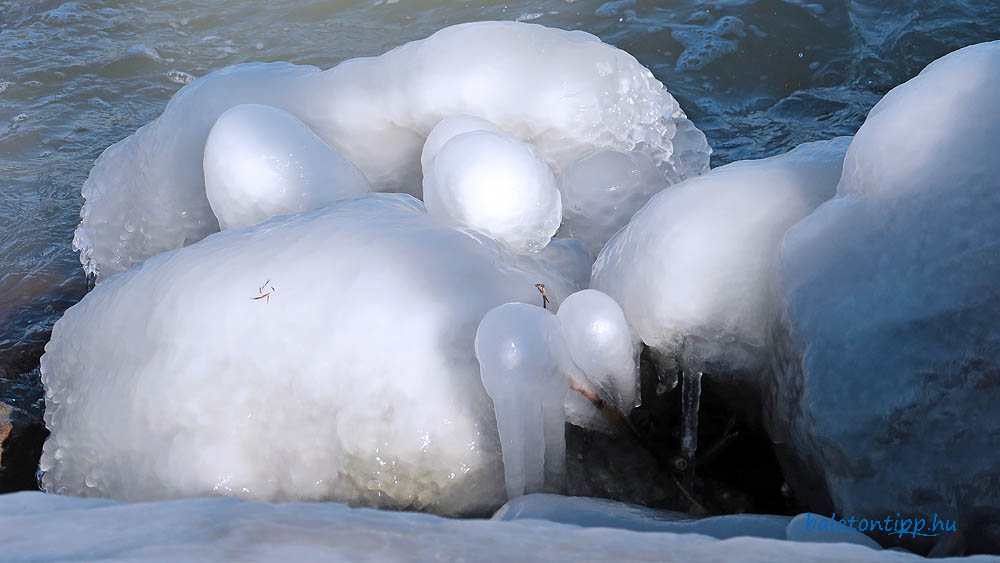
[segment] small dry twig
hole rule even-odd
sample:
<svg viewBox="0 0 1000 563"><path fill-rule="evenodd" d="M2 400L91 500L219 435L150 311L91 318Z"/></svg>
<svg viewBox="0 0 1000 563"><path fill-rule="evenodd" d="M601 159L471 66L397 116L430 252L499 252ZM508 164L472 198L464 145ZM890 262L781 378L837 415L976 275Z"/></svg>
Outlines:
<svg viewBox="0 0 1000 563"><path fill-rule="evenodd" d="M275 292L275 288L270 283L270 278L258 287L258 296L249 298L252 300L257 300L264 299L268 304L270 295ZM271 290L265 293L264 289L268 288Z"/></svg>
<svg viewBox="0 0 1000 563"><path fill-rule="evenodd" d="M550 300L547 295L545 285L541 283L537 283L535 286L537 290L541 293L543 301L543 308L547 309L547 306Z"/></svg>

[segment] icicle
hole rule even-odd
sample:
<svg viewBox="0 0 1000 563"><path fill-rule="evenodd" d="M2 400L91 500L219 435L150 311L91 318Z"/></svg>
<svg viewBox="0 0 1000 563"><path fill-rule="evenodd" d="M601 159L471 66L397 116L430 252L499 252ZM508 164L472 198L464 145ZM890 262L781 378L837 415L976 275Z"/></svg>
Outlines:
<svg viewBox="0 0 1000 563"><path fill-rule="evenodd" d="M685 480L689 481L693 480L697 445L698 421L700 402L702 373L700 370L686 369L683 372L682 403L682 427L681 454L687 463L685 471Z"/></svg>
<svg viewBox="0 0 1000 563"><path fill-rule="evenodd" d="M480 323L475 340L475 348L484 387L493 400L500 438L508 496L512 498L529 493L563 489L565 476L565 398L569 388L569 381L562 373L560 358L567 355L557 319L551 312L539 307L518 303L511 303L489 310Z"/></svg>

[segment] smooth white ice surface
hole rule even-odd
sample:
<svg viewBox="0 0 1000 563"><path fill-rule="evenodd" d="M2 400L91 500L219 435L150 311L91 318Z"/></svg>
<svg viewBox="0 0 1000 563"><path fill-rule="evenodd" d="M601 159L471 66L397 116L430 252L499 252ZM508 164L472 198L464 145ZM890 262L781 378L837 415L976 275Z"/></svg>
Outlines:
<svg viewBox="0 0 1000 563"><path fill-rule="evenodd" d="M570 382L563 369L567 360L565 345L558 321L552 312L537 306L520 303L509 303L490 309L482 319L475 336L475 351L479 364L483 383L493 402L501 442L506 488L509 498L541 491L546 487L557 490L563 486L566 458L564 429L566 420L564 405Z"/></svg>
<svg viewBox="0 0 1000 563"><path fill-rule="evenodd" d="M552 239L546 247L532 254L547 265L575 284L580 289L588 287L590 279L592 265L594 261L594 255L587 251L581 242L576 239L556 237Z"/></svg>
<svg viewBox="0 0 1000 563"><path fill-rule="evenodd" d="M367 181L357 168L318 138L308 127L289 113L273 107L255 104L237 105L222 114L212 127L205 146L204 163L206 195L222 230L255 224L275 215L307 211L338 200L360 196L370 191Z"/></svg>
<svg viewBox="0 0 1000 563"><path fill-rule="evenodd" d="M446 141L423 169L424 202L428 213L436 217L454 222L487 235L518 251L538 250L545 247L562 222L562 208L561 197L551 170L530 145L504 133L480 130L459 134Z"/></svg>
<svg viewBox="0 0 1000 563"><path fill-rule="evenodd" d="M431 130L426 139L423 146L420 159L422 171L426 174L430 163L445 144L454 137L468 132L481 131L499 132L498 126L484 119L466 115L456 115L442 120Z"/></svg>
<svg viewBox="0 0 1000 563"><path fill-rule="evenodd" d="M132 504L30 493L0 495L0 541L6 561L40 561L78 559L152 560L157 561L282 560L413 561L452 560L513 562L532 561L673 561L694 563L728 561L801 563L811 561L870 562L914 562L926 560L906 553L874 550L857 545L789 542L771 539L742 537L721 540L698 534L640 532L607 528L588 528L535 520L504 522L480 520L451 520L423 514L354 509L335 503L266 504L232 499L211 498ZM936 559L932 561L988 562L996 558L981 556L961 559Z"/></svg>
<svg viewBox="0 0 1000 563"><path fill-rule="evenodd" d="M206 197L202 163L205 141L213 122L231 106L247 103L267 104L290 112L363 172L374 190L421 194L420 156L427 136L444 118L463 115L485 119L521 140L530 143L556 174L581 157L600 150L630 151L641 147L671 183L707 171L710 151L702 133L695 128L660 82L632 56L586 33L512 22L479 22L453 26L379 56L346 61L328 71L282 63L241 65L213 72L180 89L158 119L106 150L96 162L82 190L86 201L75 239L85 270L102 280L160 252L190 244L219 229Z"/></svg>
<svg viewBox="0 0 1000 563"><path fill-rule="evenodd" d="M773 314L771 287L779 242L787 229L834 194L849 137L803 145L786 154L761 160L735 162L661 191L633 216L630 223L609 241L594 264L590 286L605 292L619 302L628 320L644 342L667 355L698 363L709 362L729 371L755 371L760 364L767 323Z"/></svg>
<svg viewBox="0 0 1000 563"><path fill-rule="evenodd" d="M374 506L422 509L444 513L480 513L500 505L505 495L494 414L481 382L473 344L478 324L489 309L507 302L541 303L535 283L545 283L554 308L572 289L531 255L512 255L487 237L440 226L411 195L372 194L301 214L277 217L252 227L222 231L196 244L158 256L99 285L58 321L41 362L46 394L46 421L51 431L41 462L46 490L136 500L219 494L270 500L337 500Z"/></svg>
<svg viewBox="0 0 1000 563"><path fill-rule="evenodd" d="M638 356L638 341L632 334L621 308L611 297L597 290L587 289L568 296L560 306L557 316L572 360L606 399L618 409L621 414L626 415L636 406L639 391Z"/></svg>
<svg viewBox="0 0 1000 563"><path fill-rule="evenodd" d="M597 254L612 235L629 222L634 213L644 205L651 197L671 183L656 166L649 156L639 151L628 153L604 150L584 157L567 167L560 176L559 186L565 202L563 213L565 235L581 240L589 251Z"/></svg>

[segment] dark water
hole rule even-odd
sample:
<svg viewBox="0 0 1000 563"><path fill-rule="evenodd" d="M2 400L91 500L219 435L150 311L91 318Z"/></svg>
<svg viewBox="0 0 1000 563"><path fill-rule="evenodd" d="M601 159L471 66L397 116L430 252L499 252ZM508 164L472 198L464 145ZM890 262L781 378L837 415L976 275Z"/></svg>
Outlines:
<svg viewBox="0 0 1000 563"><path fill-rule="evenodd" d="M0 377L0 399L40 409L36 364L54 320L85 293L87 284L70 244L81 204L80 189L94 159L108 146L159 115L170 96L189 80L222 67L243 62L284 60L327 68L347 58L377 54L451 24L482 19L523 20L555 27L586 30L633 54L667 86L714 147L713 165L776 154L803 142L854 133L873 104L889 89L915 75L928 62L966 45L1000 38L1000 6L996 2L747 0L654 2L647 0L538 0L526 2L451 2L423 0L336 2L282 0L269 2L148 1L134 2L0 2Z"/></svg>

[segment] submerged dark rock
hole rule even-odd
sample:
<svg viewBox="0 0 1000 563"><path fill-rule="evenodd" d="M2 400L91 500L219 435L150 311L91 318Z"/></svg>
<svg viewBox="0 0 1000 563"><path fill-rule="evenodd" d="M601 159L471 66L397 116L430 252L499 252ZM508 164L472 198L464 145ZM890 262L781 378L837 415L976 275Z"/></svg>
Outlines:
<svg viewBox="0 0 1000 563"><path fill-rule="evenodd" d="M48 434L43 421L24 410L0 401L0 493L37 489L36 472L44 441Z"/></svg>

